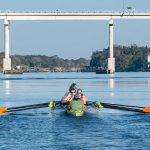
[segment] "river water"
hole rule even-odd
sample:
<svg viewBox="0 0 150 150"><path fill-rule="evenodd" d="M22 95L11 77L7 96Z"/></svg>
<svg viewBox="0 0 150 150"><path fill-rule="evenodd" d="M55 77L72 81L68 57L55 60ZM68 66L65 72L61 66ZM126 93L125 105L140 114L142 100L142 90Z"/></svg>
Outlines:
<svg viewBox="0 0 150 150"><path fill-rule="evenodd" d="M86 115L80 118L66 115L62 109L51 110L48 108L42 108L44 109L31 110L19 112L11 114L6 114L0 117L0 149L5 150L5 149L16 150L55 150L59 149L72 150L89 150L87 149L98 150L100 149L105 150L109 149L114 150L127 150L150 149L149 141L150 135L150 115L142 114L131 112L127 112L119 110L113 110L107 109L97 110L91 109L87 110ZM0 75L0 107L9 107L48 102L53 100L55 101L59 101L63 95L68 89L69 85L74 82L81 88L83 89L84 93L90 101L96 101L141 106L146 106L150 105L150 73L131 73L117 73L114 75L106 75L91 73L25 73L22 75Z"/></svg>

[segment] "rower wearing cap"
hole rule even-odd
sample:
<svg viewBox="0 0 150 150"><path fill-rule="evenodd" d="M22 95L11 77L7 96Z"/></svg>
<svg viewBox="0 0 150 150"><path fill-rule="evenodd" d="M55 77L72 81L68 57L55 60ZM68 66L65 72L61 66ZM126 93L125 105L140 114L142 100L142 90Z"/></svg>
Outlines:
<svg viewBox="0 0 150 150"><path fill-rule="evenodd" d="M81 111L79 112L83 111L84 107L83 101L81 101L80 96L80 95L76 93L74 96L73 100L67 105L67 109L72 112L77 111Z"/></svg>
<svg viewBox="0 0 150 150"><path fill-rule="evenodd" d="M66 94L62 97L61 102L64 106L65 105L69 103L69 102L73 100L75 94L77 89L77 87L76 83L72 83L70 87L69 88L69 92L65 93Z"/></svg>

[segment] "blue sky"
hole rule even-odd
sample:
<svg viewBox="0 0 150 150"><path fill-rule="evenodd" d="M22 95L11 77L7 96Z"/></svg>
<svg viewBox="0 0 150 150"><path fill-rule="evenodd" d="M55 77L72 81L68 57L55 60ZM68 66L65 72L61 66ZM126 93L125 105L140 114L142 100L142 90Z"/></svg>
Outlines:
<svg viewBox="0 0 150 150"><path fill-rule="evenodd" d="M90 58L92 52L97 50L101 50L108 47L108 21L11 21L10 32L10 44L11 54L41 54L50 56L57 55L63 58L77 58L81 57ZM0 10L5 11L23 11L53 11L57 10L64 11L100 11L107 10L111 11L116 10L123 10L123 0L0 0ZM150 20L121 20L119 21L114 21L114 44L125 45L136 44L140 46L148 45L150 48ZM129 6L133 7L137 11L150 11L150 0L124 0L125 8ZM4 40L3 21L0 21L0 51L4 51Z"/></svg>

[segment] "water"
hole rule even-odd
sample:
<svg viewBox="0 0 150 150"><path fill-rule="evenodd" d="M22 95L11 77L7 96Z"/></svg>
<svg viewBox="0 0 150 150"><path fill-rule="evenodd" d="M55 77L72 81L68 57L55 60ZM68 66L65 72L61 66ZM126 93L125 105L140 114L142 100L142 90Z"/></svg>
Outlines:
<svg viewBox="0 0 150 150"><path fill-rule="evenodd" d="M29 149L36 150L55 150L59 149L74 150L90 149L94 150L105 149L117 150L124 149L122 150L135 149L150 149L149 141L150 133L150 115L141 114L116 110L105 109L97 110L92 109L88 110L85 116L81 118L66 115L62 109L49 110L49 108L42 108L44 109L30 110L2 116L0 118L0 149L25 150ZM150 105L150 73L117 73L113 76L109 75L100 75L93 73L29 73L21 75L11 75L13 76L0 75L0 107L9 107L32 104L48 102L52 100L59 100L68 89L69 85L74 82L76 82L78 86L82 88L85 94L90 101L97 101L114 103L132 105L145 106Z"/></svg>

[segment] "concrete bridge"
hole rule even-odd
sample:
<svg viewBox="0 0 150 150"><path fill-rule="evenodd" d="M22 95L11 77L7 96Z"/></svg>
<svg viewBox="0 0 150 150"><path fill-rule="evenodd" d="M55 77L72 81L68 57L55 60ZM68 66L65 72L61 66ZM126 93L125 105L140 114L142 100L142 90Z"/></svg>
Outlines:
<svg viewBox="0 0 150 150"><path fill-rule="evenodd" d="M109 28L109 52L108 65L108 69L110 73L114 73L115 71L115 59L113 53L113 20L122 19L150 19L150 12L135 12L132 10L127 10L129 11L115 12L62 12L58 11L54 12L0 12L0 19L4 20L4 45L5 57L3 60L3 71L11 70L10 48L10 34L9 36L10 21L23 20L84 20L100 20L98 21L104 20L108 20Z"/></svg>

